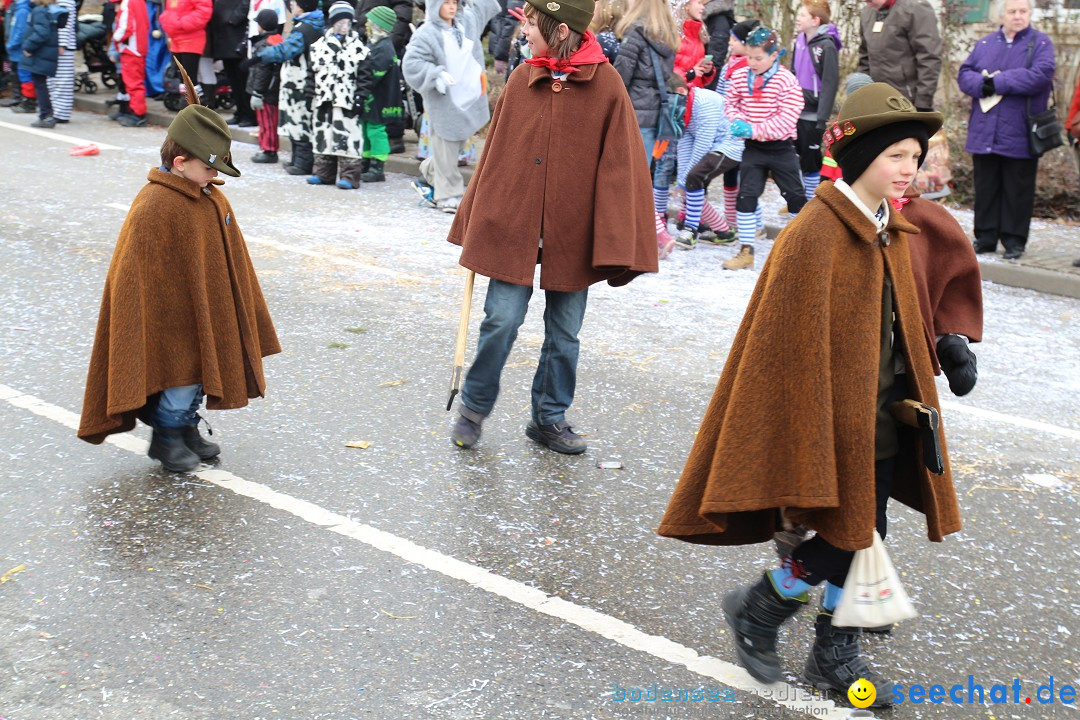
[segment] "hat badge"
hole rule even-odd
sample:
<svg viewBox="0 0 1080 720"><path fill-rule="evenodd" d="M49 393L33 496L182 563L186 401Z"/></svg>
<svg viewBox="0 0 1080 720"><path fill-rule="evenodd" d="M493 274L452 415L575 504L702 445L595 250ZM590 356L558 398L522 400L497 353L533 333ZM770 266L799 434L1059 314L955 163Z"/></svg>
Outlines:
<svg viewBox="0 0 1080 720"><path fill-rule="evenodd" d="M561 5L556 2L549 2L545 5L547 9L552 12L556 12L561 9Z"/></svg>
<svg viewBox="0 0 1080 720"><path fill-rule="evenodd" d="M217 158L217 154L210 154L208 160L208 164L212 165L216 162Z"/></svg>
<svg viewBox="0 0 1080 720"><path fill-rule="evenodd" d="M912 102L905 97L898 95L887 98L886 103L891 109L902 112L914 112L916 109Z"/></svg>

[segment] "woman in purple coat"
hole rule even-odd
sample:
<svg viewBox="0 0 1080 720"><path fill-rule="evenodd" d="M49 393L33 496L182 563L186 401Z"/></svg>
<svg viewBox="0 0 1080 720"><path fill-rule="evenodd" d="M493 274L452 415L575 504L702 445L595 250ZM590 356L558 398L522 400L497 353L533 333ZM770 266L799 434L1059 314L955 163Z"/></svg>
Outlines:
<svg viewBox="0 0 1080 720"><path fill-rule="evenodd" d="M1001 25L999 30L979 40L958 73L959 88L973 99L965 150L973 155L975 204L974 216L975 252L994 253L999 240L1005 249L1004 258L1015 259L1021 256L1026 246L1033 207L1038 160L1029 147L1027 115L1029 102L1032 115L1046 109L1055 71L1054 47L1049 37L1030 26L1033 0L1000 0L997 4Z"/></svg>

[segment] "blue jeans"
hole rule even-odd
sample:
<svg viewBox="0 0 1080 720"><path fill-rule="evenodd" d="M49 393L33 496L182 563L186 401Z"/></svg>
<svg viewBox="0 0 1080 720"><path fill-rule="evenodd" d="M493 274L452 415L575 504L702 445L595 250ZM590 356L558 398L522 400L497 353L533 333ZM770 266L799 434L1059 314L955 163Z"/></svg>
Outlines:
<svg viewBox="0 0 1080 720"><path fill-rule="evenodd" d="M159 429L177 430L189 425L196 425L198 420L196 414L204 398L201 385L179 386L165 389L159 395L159 401L153 415L154 426Z"/></svg>
<svg viewBox="0 0 1080 720"><path fill-rule="evenodd" d="M576 385L576 370L579 354L578 334L581 328L586 307L588 289L576 292L545 291L546 305L544 313L545 337L532 387L532 419L539 424L550 425L565 420L565 412L572 403ZM533 288L491 279L485 301L485 318L481 325L476 356L461 390L462 414L478 423L491 413L499 392L501 373L526 315Z"/></svg>
<svg viewBox="0 0 1080 720"><path fill-rule="evenodd" d="M647 161L651 166L652 160L652 155L657 133L657 128L640 128L644 146Z"/></svg>

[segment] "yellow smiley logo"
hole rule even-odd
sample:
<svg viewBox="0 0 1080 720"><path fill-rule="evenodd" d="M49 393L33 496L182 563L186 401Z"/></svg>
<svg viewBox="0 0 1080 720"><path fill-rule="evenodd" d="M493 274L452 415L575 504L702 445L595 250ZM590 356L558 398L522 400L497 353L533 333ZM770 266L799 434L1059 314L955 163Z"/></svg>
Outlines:
<svg viewBox="0 0 1080 720"><path fill-rule="evenodd" d="M848 698L852 705L857 708L866 708L873 704L876 698L876 689L874 685L865 679L860 678L848 688Z"/></svg>

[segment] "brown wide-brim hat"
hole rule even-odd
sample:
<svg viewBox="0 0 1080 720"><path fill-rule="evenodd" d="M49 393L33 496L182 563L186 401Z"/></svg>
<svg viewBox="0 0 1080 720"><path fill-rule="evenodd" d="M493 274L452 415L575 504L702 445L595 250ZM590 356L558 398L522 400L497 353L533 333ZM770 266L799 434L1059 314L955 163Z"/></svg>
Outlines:
<svg viewBox="0 0 1080 720"><path fill-rule="evenodd" d="M218 113L202 105L190 104L179 111L170 125L167 133L177 144L196 158L206 163L220 172L233 177L239 177L242 173L232 164L231 151L232 137L226 122Z"/></svg>
<svg viewBox="0 0 1080 720"><path fill-rule="evenodd" d="M862 87L847 97L834 123L826 128L824 139L826 149L836 158L846 145L876 129L890 124L913 121L922 123L926 126L928 136L932 136L942 127L944 116L937 112L921 112L897 89L886 83L872 83Z"/></svg>

